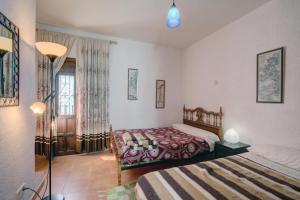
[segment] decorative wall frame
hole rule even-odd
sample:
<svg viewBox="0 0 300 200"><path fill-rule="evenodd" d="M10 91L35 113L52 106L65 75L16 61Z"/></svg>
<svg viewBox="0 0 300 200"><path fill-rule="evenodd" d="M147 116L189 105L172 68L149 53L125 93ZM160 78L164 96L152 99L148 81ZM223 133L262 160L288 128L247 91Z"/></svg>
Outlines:
<svg viewBox="0 0 300 200"><path fill-rule="evenodd" d="M165 108L165 80L156 80L156 107L157 109L161 109Z"/></svg>
<svg viewBox="0 0 300 200"><path fill-rule="evenodd" d="M11 81L9 87L9 93L7 96L5 92L1 92L0 101L0 107L14 106L18 106L19 104L19 28L12 22L3 14L0 11L0 35L1 37L1 33L7 32L11 33L11 37L12 43L12 52L9 52L10 55L12 59L10 64L9 62L9 66L11 63L11 73L8 73L10 77L5 77L6 75L3 71L3 67L1 71L3 79L2 77L1 84L4 85L4 80L9 80ZM5 35L2 36L5 37Z"/></svg>
<svg viewBox="0 0 300 200"><path fill-rule="evenodd" d="M130 68L128 70L128 100L138 100L138 69Z"/></svg>
<svg viewBox="0 0 300 200"><path fill-rule="evenodd" d="M257 103L283 103L284 99L283 97L284 93L284 47L283 47L257 54L257 97L256 99Z"/></svg>

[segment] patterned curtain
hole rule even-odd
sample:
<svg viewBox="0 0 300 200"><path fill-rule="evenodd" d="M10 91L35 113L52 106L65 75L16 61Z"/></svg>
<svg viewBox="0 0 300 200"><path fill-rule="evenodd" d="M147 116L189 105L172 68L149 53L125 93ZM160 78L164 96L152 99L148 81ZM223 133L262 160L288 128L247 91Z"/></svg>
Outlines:
<svg viewBox="0 0 300 200"><path fill-rule="evenodd" d="M37 118L36 128L35 149L35 153L42 155L47 155L49 150L50 129L51 123L50 125L50 102L47 102L47 107L45 112L42 116ZM38 43L40 41L53 42L61 44L67 47L67 51L65 55L56 59L54 63L54 73L56 74L62 66L65 61L66 57L69 55L72 48L75 42L76 38L72 36L66 34L54 32L43 30L38 29L36 33ZM37 75L38 73L37 80L37 100L42 101L49 95L50 91L50 63L49 59L41 54L37 50ZM54 128L52 143L54 151L55 153L56 140L57 142L56 133L56 123L53 123L52 125Z"/></svg>
<svg viewBox="0 0 300 200"><path fill-rule="evenodd" d="M109 41L105 41L86 39L81 39L78 44L77 52L78 56L76 68L76 89L77 93L76 102L77 118L76 122L77 126L76 145L76 152L90 152L103 150L109 147L109 114L108 110L109 106L109 51Z"/></svg>

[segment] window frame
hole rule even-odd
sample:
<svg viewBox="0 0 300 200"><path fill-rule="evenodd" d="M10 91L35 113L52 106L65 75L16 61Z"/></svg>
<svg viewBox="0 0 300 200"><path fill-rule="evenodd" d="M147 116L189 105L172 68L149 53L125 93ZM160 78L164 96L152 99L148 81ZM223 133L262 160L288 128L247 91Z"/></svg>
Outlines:
<svg viewBox="0 0 300 200"><path fill-rule="evenodd" d="M57 75L57 81L56 79L57 84L56 91L57 91L56 100L56 112L58 117L63 118L68 118L75 117L76 115L76 74L71 72L59 72ZM59 76L73 76L74 78L74 111L72 115L64 115L60 114L60 99L59 97L60 91L59 87L60 88Z"/></svg>

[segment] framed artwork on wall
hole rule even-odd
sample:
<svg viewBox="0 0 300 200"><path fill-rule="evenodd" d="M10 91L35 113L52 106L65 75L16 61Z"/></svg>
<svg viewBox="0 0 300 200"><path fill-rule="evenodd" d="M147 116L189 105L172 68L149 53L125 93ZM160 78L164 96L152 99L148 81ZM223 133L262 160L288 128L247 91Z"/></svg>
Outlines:
<svg viewBox="0 0 300 200"><path fill-rule="evenodd" d="M156 107L157 109L161 109L165 108L165 80L156 80Z"/></svg>
<svg viewBox="0 0 300 200"><path fill-rule="evenodd" d="M283 103L284 77L284 48L282 47L280 48L264 52L257 54L257 95L256 103Z"/></svg>
<svg viewBox="0 0 300 200"><path fill-rule="evenodd" d="M129 68L128 71L128 100L138 100L138 69Z"/></svg>

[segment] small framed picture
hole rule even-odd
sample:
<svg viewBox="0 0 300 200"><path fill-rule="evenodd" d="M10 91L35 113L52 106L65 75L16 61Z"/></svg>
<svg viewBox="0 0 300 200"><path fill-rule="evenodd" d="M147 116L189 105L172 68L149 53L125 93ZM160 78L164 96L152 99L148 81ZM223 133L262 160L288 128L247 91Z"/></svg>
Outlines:
<svg viewBox="0 0 300 200"><path fill-rule="evenodd" d="M257 103L283 103L284 77L284 48L282 47L280 48L264 52L257 54L257 100L256 98Z"/></svg>
<svg viewBox="0 0 300 200"><path fill-rule="evenodd" d="M156 107L157 109L161 109L165 108L165 80L156 80Z"/></svg>
<svg viewBox="0 0 300 200"><path fill-rule="evenodd" d="M137 100L138 98L138 69L129 68L128 71L128 100Z"/></svg>

